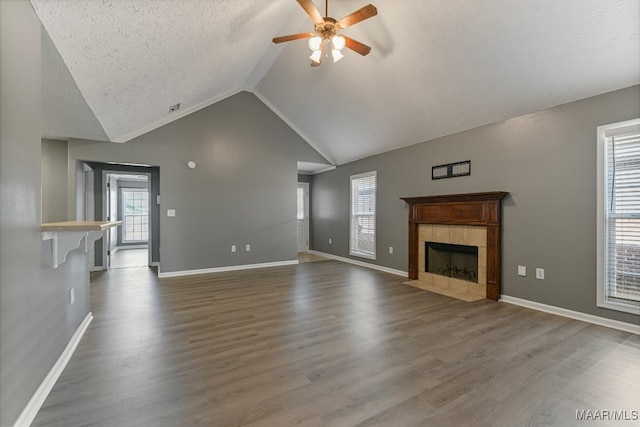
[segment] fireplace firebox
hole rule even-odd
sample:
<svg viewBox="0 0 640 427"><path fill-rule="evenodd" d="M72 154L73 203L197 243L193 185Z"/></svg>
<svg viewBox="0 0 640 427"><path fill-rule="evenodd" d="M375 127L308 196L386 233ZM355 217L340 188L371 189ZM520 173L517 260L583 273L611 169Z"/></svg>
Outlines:
<svg viewBox="0 0 640 427"><path fill-rule="evenodd" d="M478 283L478 247L465 245L430 242L425 242L425 272L468 281L474 283Z"/></svg>

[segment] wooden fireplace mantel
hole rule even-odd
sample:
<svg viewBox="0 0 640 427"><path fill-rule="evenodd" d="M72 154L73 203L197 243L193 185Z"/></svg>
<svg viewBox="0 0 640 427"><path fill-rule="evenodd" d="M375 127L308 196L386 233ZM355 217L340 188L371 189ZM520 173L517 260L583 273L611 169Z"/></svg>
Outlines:
<svg viewBox="0 0 640 427"><path fill-rule="evenodd" d="M501 236L502 214L502 200L510 193L501 191L491 192L427 196L400 198L409 204L409 242L408 279L413 280L418 280L418 245L419 237L418 228L419 224L463 225L478 226L485 226L487 230L487 285L486 298L498 301L500 295L501 277Z"/></svg>

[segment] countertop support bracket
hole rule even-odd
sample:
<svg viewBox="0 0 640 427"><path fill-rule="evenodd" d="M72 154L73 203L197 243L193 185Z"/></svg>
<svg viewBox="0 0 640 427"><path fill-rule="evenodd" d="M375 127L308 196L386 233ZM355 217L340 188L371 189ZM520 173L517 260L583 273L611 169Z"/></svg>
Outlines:
<svg viewBox="0 0 640 427"><path fill-rule="evenodd" d="M52 240L51 248L52 258L51 264L54 269L66 261L67 255L72 251L80 247L84 238L84 244L82 248L85 253L89 252L93 243L103 237L105 231L113 227L121 225L123 221L101 222L70 222L42 224L42 241Z"/></svg>

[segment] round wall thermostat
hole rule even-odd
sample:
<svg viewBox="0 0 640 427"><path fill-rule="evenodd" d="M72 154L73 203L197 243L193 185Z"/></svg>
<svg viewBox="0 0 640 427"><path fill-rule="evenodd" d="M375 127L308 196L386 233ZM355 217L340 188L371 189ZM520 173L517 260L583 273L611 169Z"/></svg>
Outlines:
<svg viewBox="0 0 640 427"><path fill-rule="evenodd" d="M191 169L195 169L196 167L196 163L193 161L188 161L187 166Z"/></svg>

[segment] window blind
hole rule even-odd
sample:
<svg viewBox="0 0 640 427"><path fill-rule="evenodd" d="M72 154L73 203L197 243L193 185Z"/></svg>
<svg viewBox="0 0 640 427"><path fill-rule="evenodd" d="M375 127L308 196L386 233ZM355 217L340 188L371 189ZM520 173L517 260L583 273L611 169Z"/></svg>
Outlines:
<svg viewBox="0 0 640 427"><path fill-rule="evenodd" d="M606 163L605 208L606 212L605 223L605 294L607 299L633 303L640 303L640 131L606 138Z"/></svg>
<svg viewBox="0 0 640 427"><path fill-rule="evenodd" d="M351 211L350 254L370 258L375 258L376 204L376 171L357 175L351 176Z"/></svg>

